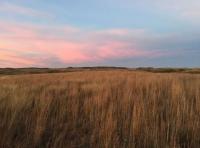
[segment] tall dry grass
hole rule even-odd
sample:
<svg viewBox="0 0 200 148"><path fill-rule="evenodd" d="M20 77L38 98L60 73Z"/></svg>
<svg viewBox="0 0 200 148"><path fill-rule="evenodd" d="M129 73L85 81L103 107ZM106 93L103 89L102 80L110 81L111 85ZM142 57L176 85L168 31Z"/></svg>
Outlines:
<svg viewBox="0 0 200 148"><path fill-rule="evenodd" d="M117 148L136 147L160 148L169 147L200 147L200 75L182 74L155 74L144 72L137 72L119 71L102 71L78 72L62 74L51 74L8 76L0 77L0 147L5 148L41 148L45 147L52 148L70 148L81 147L104 148L109 148L113 147Z"/></svg>

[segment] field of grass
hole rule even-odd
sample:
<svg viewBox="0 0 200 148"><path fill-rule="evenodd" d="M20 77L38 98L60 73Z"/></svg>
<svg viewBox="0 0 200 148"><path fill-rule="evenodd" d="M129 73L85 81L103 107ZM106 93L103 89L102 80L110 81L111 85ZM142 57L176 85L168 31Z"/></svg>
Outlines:
<svg viewBox="0 0 200 148"><path fill-rule="evenodd" d="M94 148L135 148L139 147L144 148L173 148L200 147L200 74L172 73L155 73L135 71L117 70L104 70L100 71L86 71L50 74L4 75L0 76L0 148L44 148L85 148L89 147Z"/></svg>

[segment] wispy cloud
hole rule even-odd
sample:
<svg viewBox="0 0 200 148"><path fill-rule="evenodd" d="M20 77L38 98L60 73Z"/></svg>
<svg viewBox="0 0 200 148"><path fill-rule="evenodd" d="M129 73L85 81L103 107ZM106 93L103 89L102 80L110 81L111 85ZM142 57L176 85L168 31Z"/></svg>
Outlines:
<svg viewBox="0 0 200 148"><path fill-rule="evenodd" d="M53 16L48 13L38 10L24 6L11 3L7 2L1 2L0 5L1 5L0 10L0 12L3 12L8 14L17 15L15 14L20 15L35 17L40 17L44 18L47 17L51 17Z"/></svg>
<svg viewBox="0 0 200 148"><path fill-rule="evenodd" d="M156 9L161 12L162 11L170 14L177 18L187 21L190 21L192 23L200 23L199 19L200 17L200 1L196 0L172 0L158 1L154 1L150 0L148 1L152 3L150 4L156 6Z"/></svg>
<svg viewBox="0 0 200 148"><path fill-rule="evenodd" d="M42 63L38 63L38 61L35 61L35 59L31 57L29 57L29 58L20 54L20 52L17 52L13 50L3 49L1 47L0 52L0 63L1 67L11 67L9 66L16 67L27 66L27 67L31 65L34 66L32 65L42 66Z"/></svg>
<svg viewBox="0 0 200 148"><path fill-rule="evenodd" d="M14 23L10 23L0 22L0 31L2 32L0 35L0 45L1 63L3 59L9 61L14 61L15 59L16 63L21 63L21 66L40 64L42 58L43 60L48 59L45 57L51 57L53 62L55 59L61 63L66 64L78 64L86 62L98 61L100 62L107 59L115 59L129 57L147 56L151 53L138 48L133 43L128 40L128 36L130 36L128 30L124 29L98 30L86 30L78 28L66 26L47 27L32 25L21 25ZM33 56L36 56L37 58L32 59ZM9 51L1 49L10 49ZM135 33L139 32L136 29ZM127 37L127 40L122 39ZM0 63L0 66L4 65Z"/></svg>
<svg viewBox="0 0 200 148"><path fill-rule="evenodd" d="M198 45L200 38L192 36L192 34L185 37L181 34L161 34L143 29L133 29L117 28L94 30L77 28L72 26L47 26L28 24L20 24L12 22L4 22L0 21L0 67L10 67L39 66L44 67L49 66L60 67L58 66L77 64L77 65L87 63L100 63L106 61L129 59L141 58L152 58L176 55L183 51L192 49L197 51Z"/></svg>

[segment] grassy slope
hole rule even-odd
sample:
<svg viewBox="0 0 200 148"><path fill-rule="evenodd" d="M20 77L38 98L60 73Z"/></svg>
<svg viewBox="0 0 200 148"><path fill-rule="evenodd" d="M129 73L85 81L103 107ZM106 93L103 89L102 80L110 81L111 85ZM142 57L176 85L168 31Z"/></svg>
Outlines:
<svg viewBox="0 0 200 148"><path fill-rule="evenodd" d="M46 147L50 148L69 147L108 147L106 148L114 147L118 148L129 147L200 147L200 75L182 74L173 73L167 74L127 71L119 70L111 71L88 71L68 73L28 75L10 76L0 76L0 147L12 148L15 147L23 148L32 147Z"/></svg>

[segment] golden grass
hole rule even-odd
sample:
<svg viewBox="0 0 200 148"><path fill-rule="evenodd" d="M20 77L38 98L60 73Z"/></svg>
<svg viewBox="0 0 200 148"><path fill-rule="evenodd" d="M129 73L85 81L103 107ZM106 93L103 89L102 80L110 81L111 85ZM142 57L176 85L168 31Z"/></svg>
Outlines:
<svg viewBox="0 0 200 148"><path fill-rule="evenodd" d="M41 148L45 147L52 148L69 148L82 147L103 148L150 147L154 148L169 147L200 147L200 75L184 74L156 74L145 72L137 72L113 70L114 71L98 71L78 72L54 74L47 74L12 76L0 76L0 147L5 148L30 148L28 147Z"/></svg>

